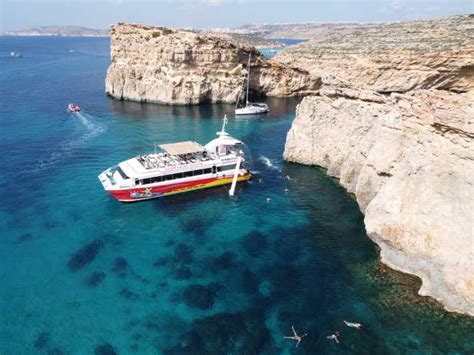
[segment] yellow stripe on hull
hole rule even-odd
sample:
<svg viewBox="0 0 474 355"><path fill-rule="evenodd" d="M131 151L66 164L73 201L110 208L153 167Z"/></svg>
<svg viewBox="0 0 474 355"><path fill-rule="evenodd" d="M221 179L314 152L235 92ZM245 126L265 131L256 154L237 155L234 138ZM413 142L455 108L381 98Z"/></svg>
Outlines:
<svg viewBox="0 0 474 355"><path fill-rule="evenodd" d="M196 185L174 190L170 192L164 193L161 196L145 198L140 199L120 200L122 202L134 202L141 201L168 196L181 193L187 192L214 187L222 185L231 184L233 180L233 177L228 177L230 178L219 179L208 183ZM251 177L251 173L238 177L237 181L240 182L249 180Z"/></svg>

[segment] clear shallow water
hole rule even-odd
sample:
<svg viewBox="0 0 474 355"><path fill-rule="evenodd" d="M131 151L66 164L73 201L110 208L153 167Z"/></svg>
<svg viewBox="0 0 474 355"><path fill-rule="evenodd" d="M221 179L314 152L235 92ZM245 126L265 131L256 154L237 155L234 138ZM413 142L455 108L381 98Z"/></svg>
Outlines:
<svg viewBox="0 0 474 355"><path fill-rule="evenodd" d="M281 158L286 133L290 126L298 99L270 99L270 115L257 119L230 119L228 130L248 143L258 172L250 183L240 185L236 196L230 199L224 187L134 204L120 204L104 193L96 176L106 167L139 153L152 151L153 143L195 139L203 143L213 138L220 126L223 114L234 108L228 105L177 107L120 102L107 98L102 91L108 61L108 39L66 38L0 38L0 149L2 153L0 228L0 354L31 354L40 353L89 354L109 343L119 354L138 353L204 354L223 353L293 353L294 343L282 337L291 333L291 325L308 334L299 347L299 353L471 353L474 349L474 321L447 313L412 296L413 280L385 272L378 267L377 251L364 232L363 219L354 200L320 169L284 163ZM79 118L66 112L65 107L72 100L85 109ZM358 320L365 325L362 331L345 328L341 320ZM342 341L336 345L325 337L339 329ZM21 60L8 58L9 51L20 50L24 56Z"/></svg>

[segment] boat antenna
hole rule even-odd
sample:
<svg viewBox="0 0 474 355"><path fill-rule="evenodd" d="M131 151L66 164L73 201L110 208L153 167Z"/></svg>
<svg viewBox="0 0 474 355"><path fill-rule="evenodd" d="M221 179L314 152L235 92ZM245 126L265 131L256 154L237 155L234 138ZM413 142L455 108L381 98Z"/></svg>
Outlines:
<svg viewBox="0 0 474 355"><path fill-rule="evenodd" d="M217 135L221 136L222 135L226 135L225 128L226 125L228 120L227 117L227 115L224 115L222 127L220 132L217 132Z"/></svg>
<svg viewBox="0 0 474 355"><path fill-rule="evenodd" d="M247 68L247 80L246 97L246 106L248 106L249 101L248 99L249 95L249 91L250 73L250 67L251 57L251 53L249 53L249 56Z"/></svg>

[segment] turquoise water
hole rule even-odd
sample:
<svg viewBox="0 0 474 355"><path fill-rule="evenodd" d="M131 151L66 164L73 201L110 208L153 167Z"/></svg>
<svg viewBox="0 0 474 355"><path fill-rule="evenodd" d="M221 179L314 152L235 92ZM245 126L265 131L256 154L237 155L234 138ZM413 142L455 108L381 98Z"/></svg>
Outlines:
<svg viewBox="0 0 474 355"><path fill-rule="evenodd" d="M376 247L366 236L362 217L353 198L320 169L285 163L281 160L286 133L293 119L297 99L268 99L271 113L259 119L230 119L227 130L247 143L253 156L255 175L252 181L240 185L234 198L228 198L227 186L135 204L122 204L109 197L100 186L97 175L106 168L129 157L153 150L153 143L195 139L203 143L215 137L224 113L232 111L233 105L174 107L113 101L104 95L104 78L109 59L108 39L64 38L0 38L0 147L2 154L0 228L0 354L105 354L109 353L180 354L270 354L295 352L295 343L282 337L291 334L291 325L308 334L296 351L300 353L472 353L474 349L474 321L445 312L412 295L413 281L388 275L379 268ZM78 118L64 110L71 100L85 109ZM360 332L343 326L343 319L364 323ZM339 345L325 338L337 330L341 335ZM21 50L23 59L8 58L9 51Z"/></svg>

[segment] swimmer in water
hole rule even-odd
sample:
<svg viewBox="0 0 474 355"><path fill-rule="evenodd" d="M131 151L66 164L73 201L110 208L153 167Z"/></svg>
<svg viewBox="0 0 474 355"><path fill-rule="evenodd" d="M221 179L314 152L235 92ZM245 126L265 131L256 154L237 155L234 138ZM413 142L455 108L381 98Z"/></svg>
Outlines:
<svg viewBox="0 0 474 355"><path fill-rule="evenodd" d="M284 339L288 339L295 340L296 342L296 346L297 348L300 342L301 342L303 337L307 336L307 333L304 334L300 336L299 337L295 330L294 326L292 324L292 329L294 336L285 336Z"/></svg>
<svg viewBox="0 0 474 355"><path fill-rule="evenodd" d="M340 334L339 331L336 331L335 334L333 334L329 336L327 336L327 339L334 340L335 340L336 343L339 343L339 338Z"/></svg>
<svg viewBox="0 0 474 355"><path fill-rule="evenodd" d="M344 322L346 326L358 329L359 331L362 326L362 324L360 323L355 322L353 323L354 322L349 322L345 320L342 321Z"/></svg>

